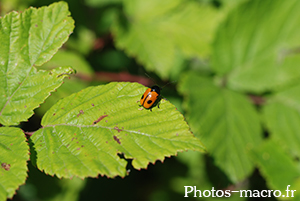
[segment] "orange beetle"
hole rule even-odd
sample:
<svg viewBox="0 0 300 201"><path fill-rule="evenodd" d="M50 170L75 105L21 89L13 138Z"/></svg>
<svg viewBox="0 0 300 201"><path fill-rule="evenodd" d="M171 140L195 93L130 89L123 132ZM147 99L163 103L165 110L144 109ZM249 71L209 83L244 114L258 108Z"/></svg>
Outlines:
<svg viewBox="0 0 300 201"><path fill-rule="evenodd" d="M149 109L152 111L152 107L153 107L159 102L160 98L160 92L161 88L155 85L150 88L148 88L142 96L140 102L140 103L144 108ZM159 104L158 107L159 109Z"/></svg>

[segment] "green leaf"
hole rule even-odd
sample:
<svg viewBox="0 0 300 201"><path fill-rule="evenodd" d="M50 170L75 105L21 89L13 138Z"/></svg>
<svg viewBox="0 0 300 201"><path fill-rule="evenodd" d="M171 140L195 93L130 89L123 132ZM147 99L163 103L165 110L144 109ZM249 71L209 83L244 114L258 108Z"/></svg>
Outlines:
<svg viewBox="0 0 300 201"><path fill-rule="evenodd" d="M258 0L253 0L241 5L231 13L226 21L219 27L214 44L214 49L212 58L213 62L213 68L219 75L227 75L229 88L258 92L262 92L267 90L271 90L279 86L287 83L294 79L299 79L300 73L298 66L300 59L299 55L296 55L300 37L299 33L300 13L300 1L266 0L262 1Z"/></svg>
<svg viewBox="0 0 300 201"><path fill-rule="evenodd" d="M41 65L50 59L62 44L66 41L74 26L73 21L69 14L67 3L61 2L52 4L48 7L44 7L37 9L31 8L22 13L12 12L0 19L0 45L1 43L0 53L0 123L6 125L15 125L22 121L27 120L33 113L33 109L37 107L44 101L51 91L55 90L61 84L64 77L73 72L72 68L62 68L54 70L50 72L43 71L39 71L34 67Z"/></svg>
<svg viewBox="0 0 300 201"><path fill-rule="evenodd" d="M279 141L281 145L284 149L288 149L291 154L297 157L300 157L300 146L299 148L300 140L300 133L299 135L300 127L300 84L291 87L286 89L270 97L267 102L263 109L263 114L264 120L271 135L275 139Z"/></svg>
<svg viewBox="0 0 300 201"><path fill-rule="evenodd" d="M42 69L49 70L61 66L65 66L70 65L76 71L76 75L71 76L71 79L64 80L64 84L58 88L56 92L51 94L51 96L35 111L38 113L43 115L46 111L52 107L58 100L67 96L71 94L79 91L89 86L89 83L92 79L94 72L91 66L82 55L77 53L74 51L64 50L60 49L51 59L50 61L41 66ZM87 34L87 30L79 29L86 33L85 36L89 37L89 39L92 39L89 32ZM75 45L82 50L82 47L77 44ZM84 34L80 32L80 36ZM69 39L67 45L70 41Z"/></svg>
<svg viewBox="0 0 300 201"><path fill-rule="evenodd" d="M214 157L216 165L222 169L233 182L237 182L242 180L249 175L254 168L254 165L249 156L249 151L259 144L262 140L260 123L257 112L246 97L233 91L223 88L217 87L213 82L213 80L207 77L203 77L192 72L182 77L179 89L181 93L185 95L185 107L188 112L187 119L190 124L192 129L197 137L202 140L207 147L208 152Z"/></svg>
<svg viewBox="0 0 300 201"><path fill-rule="evenodd" d="M291 159L291 157L286 154L280 145L273 140L267 140L252 153L253 157L258 164L260 172L264 175L264 177L267 181L268 186L273 189L282 191L287 189L287 185L291 185L291 191L296 186L292 185L296 182L296 178L300 178L300 171L297 166L297 163Z"/></svg>
<svg viewBox="0 0 300 201"><path fill-rule="evenodd" d="M3 16L7 13L13 10L24 10L30 6L31 5L32 5L35 0L25 0L27 1L21 0L1 0L1 5L0 16Z"/></svg>
<svg viewBox="0 0 300 201"><path fill-rule="evenodd" d="M7 93L4 88L0 89L0 93L2 98L4 99L0 99L1 110L0 113L0 123L4 125L15 125L22 121L26 120L34 114L33 109L38 107L40 103L49 96L51 91L53 91L61 85L64 78L75 71L69 67L59 67L61 68L54 69L50 71L46 71L42 70L38 71L34 68L29 72L27 76L23 82L18 85L21 86L17 88L13 91ZM9 86L5 89L11 89Z"/></svg>
<svg viewBox="0 0 300 201"><path fill-rule="evenodd" d="M205 57L209 55L210 51L210 44L213 38L216 27L218 23L222 18L224 14L214 8L210 5L201 4L194 1L172 0L162 1L157 0L147 1L141 1L135 0L133 1L124 1L125 16L119 18L123 19L117 21L113 24L112 31L116 38L116 44L119 48L123 49L130 55L136 57L138 61L145 65L147 70L156 72L163 78L167 78L176 68L182 68L182 63L185 58L195 56ZM124 22L124 17L128 21Z"/></svg>
<svg viewBox="0 0 300 201"><path fill-rule="evenodd" d="M122 0L85 0L86 4L93 7L100 6L105 6L113 4L121 3L124 1Z"/></svg>
<svg viewBox="0 0 300 201"><path fill-rule="evenodd" d="M73 93L77 92L89 86L90 85L86 82L84 82L84 81L74 77L70 78L72 79L68 79L64 81L64 84L56 90L54 94L53 92L40 107L35 110L35 112L41 115L41 116L45 114L59 99L66 97Z"/></svg>
<svg viewBox="0 0 300 201"><path fill-rule="evenodd" d="M9 198L11 199L15 193L17 188L22 184L24 184L27 176L27 160L29 159L28 148L24 134L19 128L7 127L0 127L0 154L1 152L0 159L0 178L1 176L0 183L0 200L3 201Z"/></svg>
<svg viewBox="0 0 300 201"><path fill-rule="evenodd" d="M84 77L88 79L92 79L93 74L94 76L94 71L90 65L82 55L72 51L60 50L52 57L52 58L49 62L45 63L41 68L47 70L62 66L72 66L72 68L76 70L76 76L80 77Z"/></svg>
<svg viewBox="0 0 300 201"><path fill-rule="evenodd" d="M137 169L146 168L149 162L153 163L157 160L164 160L164 157L174 155L179 151L191 149L199 151L204 151L204 147L200 141L192 135L187 124L184 120L183 116L178 112L174 106L165 100L161 100L160 108L153 108L153 111L146 110L139 106L139 101L146 88L140 84L121 82L119 83L113 82L106 85L87 88L66 98L61 100L50 109L45 115L42 120L42 128L33 134L32 139L37 155L37 165L39 169L43 170L48 174L69 178L74 176L83 177L91 176L95 177L99 174L113 177L118 175L125 176L126 172L126 161L116 154L123 153L126 159L132 159L132 166Z"/></svg>
<svg viewBox="0 0 300 201"><path fill-rule="evenodd" d="M92 80L92 77L94 74L92 67L89 64L81 55L71 51L65 51L59 50L53 57L52 59L41 67L42 69L49 70L59 66L70 65L76 70L76 75L72 76L71 75L71 79L66 79L61 87L58 88L56 92L51 94L51 96L35 111L38 113L43 115L46 111L52 107L59 99L63 98L81 90L89 86L89 81L86 80Z"/></svg>

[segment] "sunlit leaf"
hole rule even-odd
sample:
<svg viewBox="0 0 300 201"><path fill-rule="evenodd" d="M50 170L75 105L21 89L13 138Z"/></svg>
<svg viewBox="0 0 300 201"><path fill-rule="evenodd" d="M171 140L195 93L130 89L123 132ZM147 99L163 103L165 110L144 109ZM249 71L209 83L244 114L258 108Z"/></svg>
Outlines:
<svg viewBox="0 0 300 201"><path fill-rule="evenodd" d="M40 114L44 114L51 107L60 99L65 97L71 94L79 91L89 86L90 81L92 80L93 72L92 68L82 55L76 53L71 51L67 51L59 50L53 57L52 59L41 67L42 69L49 70L58 67L58 66L71 65L74 70L76 70L76 74L71 76L70 79L64 80L64 84L58 88L56 92L51 94L51 96L35 111Z"/></svg>
<svg viewBox="0 0 300 201"><path fill-rule="evenodd" d="M262 138L260 125L258 115L251 103L245 96L217 85L213 83L213 80L207 77L203 77L191 72L182 78L179 89L181 93L185 95L185 106L188 112L187 119L190 124L192 129L197 137L201 139L207 147L208 152L214 157L216 165L222 169L233 182L241 181L253 171L254 165L249 156L249 151L259 144Z"/></svg>
<svg viewBox="0 0 300 201"><path fill-rule="evenodd" d="M61 68L50 71L52 72L38 71L35 66L41 65L50 59L54 54L68 38L74 27L72 18L69 15L67 4L62 2L52 4L48 7L37 8L31 8L22 13L12 12L0 19L0 87L0 123L4 125L15 125L22 121L27 120L33 113L33 109L39 106L53 90L60 86L64 77L73 72L72 68Z"/></svg>
<svg viewBox="0 0 300 201"><path fill-rule="evenodd" d="M27 176L27 160L29 159L29 155L28 148L24 134L19 128L5 127L0 127L0 179L0 200L3 201L8 198L12 198L20 184L24 184Z"/></svg>
<svg viewBox="0 0 300 201"><path fill-rule="evenodd" d="M50 109L45 115L42 120L42 128L33 134L32 138L37 155L37 166L46 173L52 175L69 178L74 176L83 177L91 176L95 177L99 174L113 177L118 175L125 176L126 172L126 161L120 158L117 154L122 153L126 159L133 159L132 164L135 169L146 168L149 163L153 163L157 160L163 160L167 156L175 155L177 152L190 149L200 151L204 151L204 147L200 141L189 131L189 127L182 116L171 103L161 99L160 108L156 107L151 111L143 108L139 106L139 101L146 88L140 84L121 82L119 83L113 82L106 85L94 87L90 87L61 100Z"/></svg>

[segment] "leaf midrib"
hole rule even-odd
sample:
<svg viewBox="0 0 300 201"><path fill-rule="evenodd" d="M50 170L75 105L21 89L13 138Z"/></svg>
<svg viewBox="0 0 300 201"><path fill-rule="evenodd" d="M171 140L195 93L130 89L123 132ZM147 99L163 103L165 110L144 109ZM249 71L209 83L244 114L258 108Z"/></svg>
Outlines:
<svg viewBox="0 0 300 201"><path fill-rule="evenodd" d="M42 52L42 48L36 57L35 61L31 62L30 63L30 67L28 71L28 72L24 78L20 83L18 87L16 89L7 100L0 112L0 116L1 116L7 105L8 105L12 98L15 94L21 87L22 85L26 80L29 76L34 66L36 61L37 61L40 56ZM32 22L30 20L30 25L29 32L27 40L27 46L29 50L29 41L30 31L32 26ZM46 39L43 42L42 46L43 48L45 44L45 43L49 37L51 31L48 31ZM27 11L28 12L31 10L29 9L23 13L18 14L19 19L21 22L23 18L20 17L20 15L25 15ZM7 71L8 69L8 64L10 60L9 61L9 56L8 56L7 67ZM9 48L10 50L11 41L9 44ZM30 17L32 17L32 12L30 13ZM11 21L13 21L14 16L13 15ZM53 23L51 29L52 30L53 30ZM6 77L6 83L7 81L7 75ZM12 31L9 32L12 33ZM12 27L12 22L11 25ZM32 11L32 7L31 9ZM9 55L11 54L7 54ZM10 38L11 40L11 37ZM30 55L30 52L29 53Z"/></svg>
<svg viewBox="0 0 300 201"><path fill-rule="evenodd" d="M95 128L106 129L111 131L112 130L116 130L115 128L111 127L102 126L96 125L78 125L62 124L58 124L54 125L47 125L40 129L51 127L55 128L57 126L67 126L81 128L91 128L89 127ZM182 142L181 140L176 140L167 138L159 137L161 136L152 135L142 132L131 130L122 129L122 131L124 131L130 133L136 134L148 137L156 138L165 140L169 141Z"/></svg>

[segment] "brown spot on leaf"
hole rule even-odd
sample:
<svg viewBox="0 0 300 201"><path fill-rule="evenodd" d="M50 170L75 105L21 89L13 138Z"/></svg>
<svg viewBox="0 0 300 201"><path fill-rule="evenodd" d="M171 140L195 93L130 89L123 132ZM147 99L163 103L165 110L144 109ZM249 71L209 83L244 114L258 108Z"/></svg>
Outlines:
<svg viewBox="0 0 300 201"><path fill-rule="evenodd" d="M120 139L116 136L114 135L113 137L115 141L119 144L121 144Z"/></svg>
<svg viewBox="0 0 300 201"><path fill-rule="evenodd" d="M109 115L103 115L101 116L96 120L93 122L94 125L98 123L106 117Z"/></svg>
<svg viewBox="0 0 300 201"><path fill-rule="evenodd" d="M84 114L83 110L80 110L78 115L76 116L78 117L82 114Z"/></svg>
<svg viewBox="0 0 300 201"><path fill-rule="evenodd" d="M55 113L52 115L55 116L57 114Z"/></svg>
<svg viewBox="0 0 300 201"><path fill-rule="evenodd" d="M91 105L94 106L93 102Z"/></svg>
<svg viewBox="0 0 300 201"><path fill-rule="evenodd" d="M116 126L113 128L118 131L118 134L121 130L122 131L124 130L120 129Z"/></svg>
<svg viewBox="0 0 300 201"><path fill-rule="evenodd" d="M7 171L9 171L11 166L11 165L6 163L2 163L1 166L1 167Z"/></svg>

